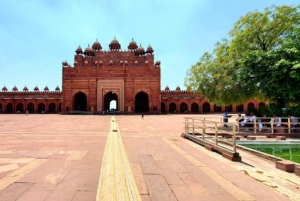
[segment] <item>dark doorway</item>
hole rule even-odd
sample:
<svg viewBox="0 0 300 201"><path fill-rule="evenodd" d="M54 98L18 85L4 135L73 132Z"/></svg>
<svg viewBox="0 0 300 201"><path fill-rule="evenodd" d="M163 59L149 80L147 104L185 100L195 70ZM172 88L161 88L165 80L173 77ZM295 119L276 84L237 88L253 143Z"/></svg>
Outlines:
<svg viewBox="0 0 300 201"><path fill-rule="evenodd" d="M236 112L240 112L238 113L244 112L244 105L242 104L237 106L236 107Z"/></svg>
<svg viewBox="0 0 300 201"><path fill-rule="evenodd" d="M169 111L170 113L174 113L175 112L176 113L177 112L176 109L176 104L172 102L172 103L169 104Z"/></svg>
<svg viewBox="0 0 300 201"><path fill-rule="evenodd" d="M149 112L148 100L148 96L147 94L143 92L140 92L136 94L135 99L135 112Z"/></svg>
<svg viewBox="0 0 300 201"><path fill-rule="evenodd" d="M199 112L199 105L197 103L193 103L191 106L191 111L197 113L195 112Z"/></svg>
<svg viewBox="0 0 300 201"><path fill-rule="evenodd" d="M161 112L164 113L166 112L165 103L161 102Z"/></svg>
<svg viewBox="0 0 300 201"><path fill-rule="evenodd" d="M250 103L249 102L247 107L248 111L253 108L254 110L255 107L253 103L251 102Z"/></svg>
<svg viewBox="0 0 300 201"><path fill-rule="evenodd" d="M3 110L2 105L0 102L0 114Z"/></svg>
<svg viewBox="0 0 300 201"><path fill-rule="evenodd" d="M38 113L45 113L46 112L45 108L45 104L43 103L39 103L38 106Z"/></svg>
<svg viewBox="0 0 300 201"><path fill-rule="evenodd" d="M61 105L63 104L59 103L59 112L61 112Z"/></svg>
<svg viewBox="0 0 300 201"><path fill-rule="evenodd" d="M117 93L111 92L109 92L105 94L104 99L104 111L110 110L112 109L119 110L118 105L118 98L116 94ZM115 108L110 106L115 103L112 101L116 101L115 104Z"/></svg>
<svg viewBox="0 0 300 201"><path fill-rule="evenodd" d="M16 111L21 113L25 112L23 111L24 109L24 107L22 103L18 103L16 107Z"/></svg>
<svg viewBox="0 0 300 201"><path fill-rule="evenodd" d="M13 107L12 103L8 103L6 106L6 113L13 113Z"/></svg>
<svg viewBox="0 0 300 201"><path fill-rule="evenodd" d="M183 103L180 104L180 111L181 113L188 112L188 108L187 104L183 102Z"/></svg>
<svg viewBox="0 0 300 201"><path fill-rule="evenodd" d="M27 106L27 109L29 113L34 113L34 104L33 103L29 103Z"/></svg>
<svg viewBox="0 0 300 201"><path fill-rule="evenodd" d="M202 106L202 110L205 114L206 113L210 112L210 104L207 102L205 102Z"/></svg>
<svg viewBox="0 0 300 201"><path fill-rule="evenodd" d="M214 112L221 112L221 106L215 105L214 106Z"/></svg>
<svg viewBox="0 0 300 201"><path fill-rule="evenodd" d="M76 95L75 93L74 99L73 110L83 111L87 111L87 97L84 93L80 92L79 91Z"/></svg>
<svg viewBox="0 0 300 201"><path fill-rule="evenodd" d="M49 105L49 109L48 112L51 113L55 113L56 111L56 105L54 103L50 103Z"/></svg>
<svg viewBox="0 0 300 201"><path fill-rule="evenodd" d="M228 105L230 106L225 106L225 111L230 112L232 112L232 105Z"/></svg>

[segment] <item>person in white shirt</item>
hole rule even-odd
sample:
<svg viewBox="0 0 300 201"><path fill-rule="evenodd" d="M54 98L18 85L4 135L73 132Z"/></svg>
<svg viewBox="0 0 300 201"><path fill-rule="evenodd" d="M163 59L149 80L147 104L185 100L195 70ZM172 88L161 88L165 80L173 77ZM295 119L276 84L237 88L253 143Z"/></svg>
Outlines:
<svg viewBox="0 0 300 201"><path fill-rule="evenodd" d="M277 127L281 126L281 118L276 116L277 115L273 114L273 120L272 118L273 125Z"/></svg>
<svg viewBox="0 0 300 201"><path fill-rule="evenodd" d="M289 117L291 122L292 128L292 133L296 133L296 132L298 125L298 119L295 117L289 114L288 117L288 119Z"/></svg>

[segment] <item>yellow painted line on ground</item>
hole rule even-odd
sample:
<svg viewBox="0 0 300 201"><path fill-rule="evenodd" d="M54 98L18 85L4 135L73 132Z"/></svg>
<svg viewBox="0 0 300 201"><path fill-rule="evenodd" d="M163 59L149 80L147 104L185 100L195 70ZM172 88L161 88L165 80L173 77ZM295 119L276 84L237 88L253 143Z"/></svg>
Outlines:
<svg viewBox="0 0 300 201"><path fill-rule="evenodd" d="M0 166L0 173L9 171L14 170L19 168L20 167L16 164L8 164L10 165L6 165Z"/></svg>
<svg viewBox="0 0 300 201"><path fill-rule="evenodd" d="M177 146L171 141L169 139L163 138L164 141L168 144L175 150L193 164L206 174L218 184L223 188L237 199L240 200L256 200L256 199L244 191L239 188L212 169L211 169L202 163L197 159L186 152Z"/></svg>
<svg viewBox="0 0 300 201"><path fill-rule="evenodd" d="M38 167L47 161L49 160L47 159L36 159L32 161L24 166L13 172L0 179L0 191L4 189L22 177Z"/></svg>
<svg viewBox="0 0 300 201"><path fill-rule="evenodd" d="M0 158L0 163L28 163L36 159L34 158Z"/></svg>
<svg viewBox="0 0 300 201"><path fill-rule="evenodd" d="M98 186L96 200L98 201L102 200L109 201L120 200L141 201L141 198L132 174L131 168L128 160L119 130L115 117L112 117L111 120L110 129L107 140L103 157L102 162L101 172Z"/></svg>

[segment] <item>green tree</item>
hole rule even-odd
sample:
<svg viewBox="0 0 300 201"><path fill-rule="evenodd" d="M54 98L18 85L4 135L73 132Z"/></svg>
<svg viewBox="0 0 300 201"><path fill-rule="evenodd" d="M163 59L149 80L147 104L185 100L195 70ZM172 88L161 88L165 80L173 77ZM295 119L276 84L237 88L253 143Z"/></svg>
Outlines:
<svg viewBox="0 0 300 201"><path fill-rule="evenodd" d="M234 27L229 33L229 39L224 39L216 44L213 53L204 53L200 60L188 70L185 80L185 84L189 90L193 90L204 95L210 101L220 105L237 104L241 103L250 98L265 99L272 101L284 100L281 102L299 101L296 84L299 83L299 47L299 29L300 19L299 6L272 6L267 8L262 12L257 11L248 13L235 23ZM292 79L286 80L287 77Z"/></svg>

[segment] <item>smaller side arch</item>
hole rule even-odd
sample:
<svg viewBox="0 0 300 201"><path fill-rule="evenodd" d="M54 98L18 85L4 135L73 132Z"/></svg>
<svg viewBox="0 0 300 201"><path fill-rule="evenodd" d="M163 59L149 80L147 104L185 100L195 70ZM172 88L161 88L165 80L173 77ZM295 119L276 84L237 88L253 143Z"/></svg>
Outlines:
<svg viewBox="0 0 300 201"><path fill-rule="evenodd" d="M202 106L202 111L205 113L209 113L210 111L210 104L207 102L205 102Z"/></svg>

